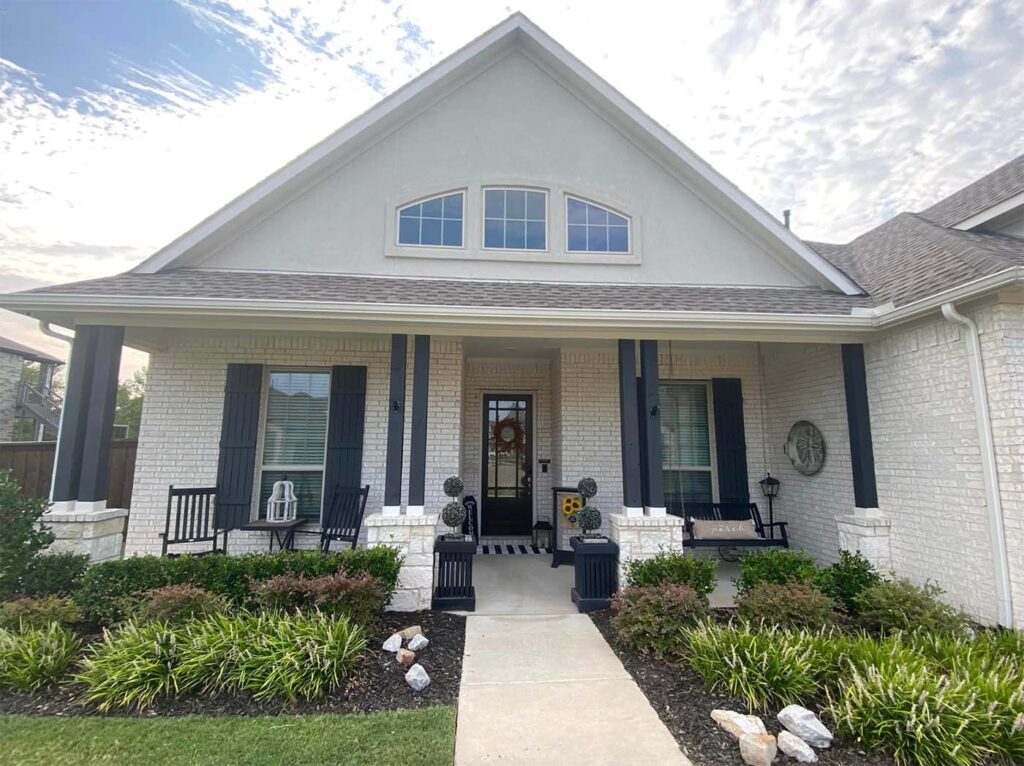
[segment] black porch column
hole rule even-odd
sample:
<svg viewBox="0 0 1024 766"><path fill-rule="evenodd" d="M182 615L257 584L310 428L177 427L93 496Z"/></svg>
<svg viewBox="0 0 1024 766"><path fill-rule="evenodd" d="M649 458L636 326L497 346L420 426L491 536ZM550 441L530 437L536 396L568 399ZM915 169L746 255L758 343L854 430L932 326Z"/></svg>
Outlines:
<svg viewBox="0 0 1024 766"><path fill-rule="evenodd" d="M414 339L414 360L412 406L412 419L408 511L409 515L422 515L424 508L429 384L430 349L430 335L416 335Z"/></svg>
<svg viewBox="0 0 1024 766"><path fill-rule="evenodd" d="M644 423L640 430L643 442L643 501L647 515L658 516L665 514L662 463L659 383L658 344L657 340L641 340L640 345L641 371L639 396L642 404L638 416L644 418Z"/></svg>
<svg viewBox="0 0 1024 766"><path fill-rule="evenodd" d="M863 344L843 344L841 349L853 478L855 503L857 508L873 509L878 507L878 502L867 389Z"/></svg>
<svg viewBox="0 0 1024 766"><path fill-rule="evenodd" d="M407 336L403 334L392 334L391 340L389 409L386 456L386 466L383 514L388 515L397 515L401 513L401 492L404 437L404 425L407 358Z"/></svg>
<svg viewBox="0 0 1024 766"><path fill-rule="evenodd" d="M120 360L124 336L124 327L97 327L92 378L88 400L88 415L84 437L79 488L76 507L85 504L90 505L92 510L103 510L106 505L111 443L115 409Z"/></svg>
<svg viewBox="0 0 1024 766"><path fill-rule="evenodd" d="M71 506L78 497L78 487L81 474L83 450L89 407L89 399L98 328L93 326L77 326L72 346L68 369L65 394L56 450L51 495L55 510L71 510Z"/></svg>
<svg viewBox="0 0 1024 766"><path fill-rule="evenodd" d="M620 339L618 345L622 472L623 502L623 512L627 515L642 515L643 509L641 474L641 447L639 438L635 350L635 341Z"/></svg>

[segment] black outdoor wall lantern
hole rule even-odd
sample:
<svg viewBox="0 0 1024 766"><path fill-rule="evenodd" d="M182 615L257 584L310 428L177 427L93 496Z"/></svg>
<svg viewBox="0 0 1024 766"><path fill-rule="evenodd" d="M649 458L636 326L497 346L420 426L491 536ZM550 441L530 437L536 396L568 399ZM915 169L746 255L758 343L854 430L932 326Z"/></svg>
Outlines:
<svg viewBox="0 0 1024 766"><path fill-rule="evenodd" d="M765 477L759 482L763 496L768 499L769 515L769 537L774 539L774 526L773 501L778 495L780 487L780 481L770 475L767 471Z"/></svg>

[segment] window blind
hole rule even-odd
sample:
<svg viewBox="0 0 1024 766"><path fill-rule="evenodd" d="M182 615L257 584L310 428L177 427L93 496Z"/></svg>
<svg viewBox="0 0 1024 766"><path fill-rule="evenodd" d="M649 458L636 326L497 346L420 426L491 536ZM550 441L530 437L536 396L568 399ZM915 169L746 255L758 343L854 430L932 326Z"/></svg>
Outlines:
<svg viewBox="0 0 1024 766"><path fill-rule="evenodd" d="M666 469L688 467L711 467L711 462L707 386L702 383L671 383L660 386L663 465Z"/></svg>
<svg viewBox="0 0 1024 766"><path fill-rule="evenodd" d="M330 374L325 372L273 372L270 377L265 426L263 460L264 465L322 466L324 462L330 385Z"/></svg>

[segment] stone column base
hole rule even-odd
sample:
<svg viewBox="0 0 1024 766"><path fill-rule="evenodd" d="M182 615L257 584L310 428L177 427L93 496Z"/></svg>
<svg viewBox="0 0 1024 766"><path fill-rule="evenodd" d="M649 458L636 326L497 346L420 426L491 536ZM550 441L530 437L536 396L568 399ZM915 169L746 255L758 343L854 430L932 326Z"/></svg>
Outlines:
<svg viewBox="0 0 1024 766"><path fill-rule="evenodd" d="M42 519L55 535L55 540L48 549L49 552L58 553L68 552L88 555L93 563L120 559L123 553L124 533L129 513L129 509L105 509L95 511L51 510L44 514Z"/></svg>
<svg viewBox="0 0 1024 766"><path fill-rule="evenodd" d="M872 509L856 509L854 513L837 517L839 549L862 553L882 574L893 570L890 541L891 521Z"/></svg>
<svg viewBox="0 0 1024 766"><path fill-rule="evenodd" d="M682 518L673 515L657 516L627 516L620 514L609 514L610 532L608 536L619 545L619 579L620 587L625 587L625 578L626 564L631 560L647 559L652 558L662 550L681 551L684 522Z"/></svg>
<svg viewBox="0 0 1024 766"><path fill-rule="evenodd" d="M391 611L414 611L430 608L433 585L434 544L438 519L438 514L426 514L419 516L400 515L394 516L378 513L368 516L364 521L367 531L367 547L390 546L398 548L404 557L396 592L387 608Z"/></svg>

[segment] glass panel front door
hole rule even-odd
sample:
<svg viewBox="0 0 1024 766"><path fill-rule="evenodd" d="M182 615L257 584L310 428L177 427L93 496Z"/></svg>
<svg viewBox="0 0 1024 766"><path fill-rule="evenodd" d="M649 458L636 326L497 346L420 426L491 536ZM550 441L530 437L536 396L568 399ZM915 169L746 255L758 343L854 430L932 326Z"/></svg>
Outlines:
<svg viewBox="0 0 1024 766"><path fill-rule="evenodd" d="M484 395L483 410L483 451L482 460L483 492L481 507L481 533L486 536L520 536L532 534L532 444L531 421L532 397L526 394Z"/></svg>

